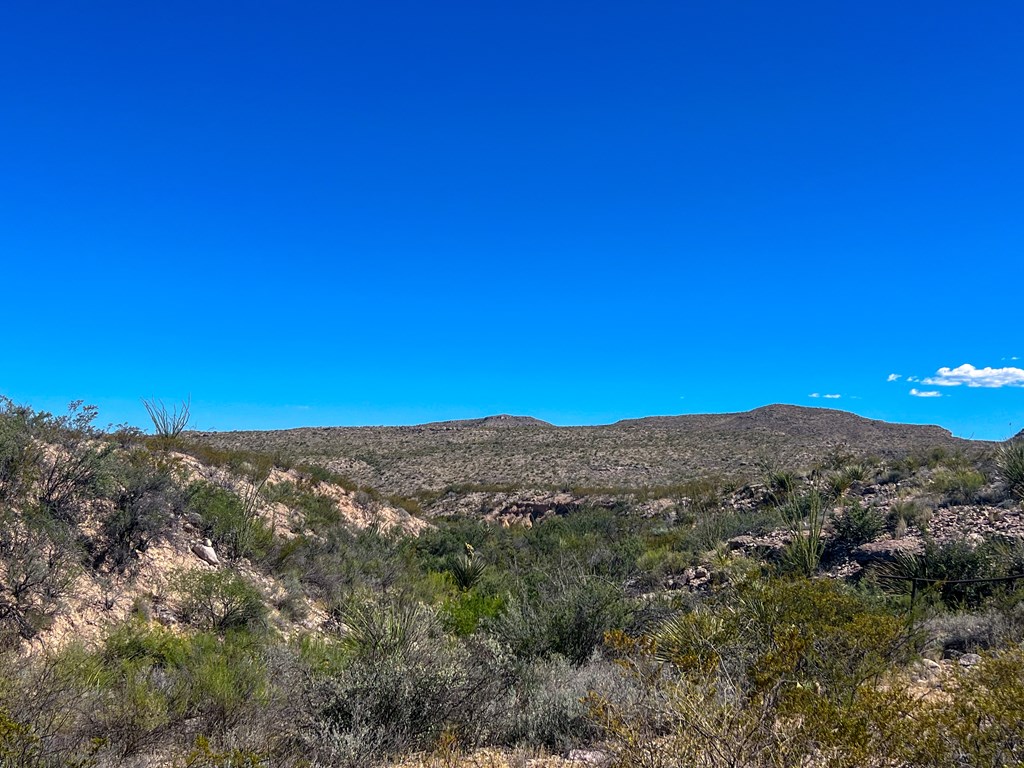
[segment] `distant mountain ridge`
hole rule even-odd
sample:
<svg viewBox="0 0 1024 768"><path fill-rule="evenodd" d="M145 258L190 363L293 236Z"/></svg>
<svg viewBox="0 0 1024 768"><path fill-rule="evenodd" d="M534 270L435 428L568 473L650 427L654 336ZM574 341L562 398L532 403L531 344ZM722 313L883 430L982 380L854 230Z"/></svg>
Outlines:
<svg viewBox="0 0 1024 768"><path fill-rule="evenodd" d="M864 418L841 410L788 405L771 405L739 413L645 417L596 426L556 426L532 417L503 415L402 427L317 427L270 431L192 433L193 437L220 447L273 451L326 465L356 481L393 492L409 494L422 490L485 484L541 488L582 486L599 487L645 487L667 485L710 474L740 477L755 477L765 462L796 468L806 467L833 452L865 457L893 458L939 449L949 452L973 452L992 444L958 438L939 426L897 424Z"/></svg>

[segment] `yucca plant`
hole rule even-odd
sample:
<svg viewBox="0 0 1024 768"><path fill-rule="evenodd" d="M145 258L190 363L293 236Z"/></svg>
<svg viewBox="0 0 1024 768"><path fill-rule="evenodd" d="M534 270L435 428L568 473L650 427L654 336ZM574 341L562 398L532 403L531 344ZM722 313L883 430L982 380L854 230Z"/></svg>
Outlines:
<svg viewBox="0 0 1024 768"><path fill-rule="evenodd" d="M783 553L783 562L787 569L805 576L812 576L817 570L824 552L824 543L822 539L822 531L826 517L825 500L817 490L812 490L803 496L792 495L788 501L781 507L783 521L792 538Z"/></svg>
<svg viewBox="0 0 1024 768"><path fill-rule="evenodd" d="M1024 439L1017 439L1002 446L997 452L996 461L1000 478L1007 484L1009 492L1018 499L1024 500Z"/></svg>
<svg viewBox="0 0 1024 768"><path fill-rule="evenodd" d="M381 659L404 655L415 649L437 631L436 619L431 609L421 603L408 599L399 599L394 601L357 603L344 612L341 618L341 637L343 646L355 657L370 659Z"/></svg>
<svg viewBox="0 0 1024 768"><path fill-rule="evenodd" d="M468 591L479 582L487 568L487 564L475 551L470 544L465 544L465 553L460 556L451 558L449 562L449 570L459 588L464 591Z"/></svg>

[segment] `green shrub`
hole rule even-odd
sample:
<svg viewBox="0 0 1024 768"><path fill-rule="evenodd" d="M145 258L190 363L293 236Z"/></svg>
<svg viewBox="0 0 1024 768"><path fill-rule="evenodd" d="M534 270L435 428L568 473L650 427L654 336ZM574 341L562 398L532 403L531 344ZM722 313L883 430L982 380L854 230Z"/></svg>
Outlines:
<svg viewBox="0 0 1024 768"><path fill-rule="evenodd" d="M336 664L311 678L307 696L312 705L310 722L302 733L311 753L324 765L358 766L386 764L390 757L408 750L429 748L443 732L455 733L460 743L494 743L496 726L502 726L506 719L500 715L511 672L508 659L497 645L472 641L456 642L430 629L435 624L424 614L408 614L399 619L393 608L386 605L368 611L382 611L382 615L362 619L379 629L368 636L363 629L357 644L343 637L346 648L341 665ZM396 627L395 623L411 622L412 626Z"/></svg>
<svg viewBox="0 0 1024 768"><path fill-rule="evenodd" d="M146 452L136 452L119 458L114 471L118 488L112 495L114 510L103 518L100 527L101 536L93 556L93 568L109 562L118 572L124 572L135 561L136 553L144 551L152 541L158 538L168 529L173 515L183 507L183 499L168 465L155 460Z"/></svg>
<svg viewBox="0 0 1024 768"><path fill-rule="evenodd" d="M985 476L975 469L961 466L955 467L941 467L936 470L932 480L932 488L937 492L944 495L949 503L958 504L970 504L976 500L978 493L985 483Z"/></svg>
<svg viewBox="0 0 1024 768"><path fill-rule="evenodd" d="M188 509L200 516L204 532L214 543L218 550L236 558L258 559L267 555L273 541L273 533L265 521L260 517L256 508L256 498L245 500L226 490L208 483L196 483L188 491Z"/></svg>
<svg viewBox="0 0 1024 768"><path fill-rule="evenodd" d="M210 571L203 569L196 569L178 574L174 584L180 613L183 620L199 628L222 633L237 629L255 630L263 628L266 622L267 610L262 594L239 574L225 569Z"/></svg>
<svg viewBox="0 0 1024 768"><path fill-rule="evenodd" d="M520 658L529 659L559 655L578 665L585 663L601 643L605 632L625 626L629 611L621 588L596 577L578 574L564 574L564 581L544 585L539 592L522 591L510 597L502 614L487 624L491 631Z"/></svg>
<svg viewBox="0 0 1024 768"><path fill-rule="evenodd" d="M843 511L832 517L833 545L841 549L851 549L875 539L885 530L885 519L877 508L864 505L856 501L845 505Z"/></svg>
<svg viewBox="0 0 1024 768"><path fill-rule="evenodd" d="M467 636L472 634L482 622L490 621L499 616L504 608L505 602L501 596L490 596L482 595L474 591L464 591L444 601L440 608L440 617L445 628L459 636Z"/></svg>
<svg viewBox="0 0 1024 768"><path fill-rule="evenodd" d="M921 554L903 554L896 557L893 562L881 568L881 575L891 577L883 580L883 584L892 591L909 592L914 589L912 578L920 579L915 590L922 596L933 596L948 607L962 608L981 605L985 600L1003 588L997 583L990 582L966 583L951 583L962 580L999 578L1006 575L1014 560L1006 543L991 538L978 545L965 541L956 541L940 544L928 539Z"/></svg>
<svg viewBox="0 0 1024 768"><path fill-rule="evenodd" d="M32 638L48 626L63 600L70 596L78 571L78 553L70 530L50 517L48 511L29 510L17 515L13 510L0 507L0 649L16 646L23 640Z"/></svg>

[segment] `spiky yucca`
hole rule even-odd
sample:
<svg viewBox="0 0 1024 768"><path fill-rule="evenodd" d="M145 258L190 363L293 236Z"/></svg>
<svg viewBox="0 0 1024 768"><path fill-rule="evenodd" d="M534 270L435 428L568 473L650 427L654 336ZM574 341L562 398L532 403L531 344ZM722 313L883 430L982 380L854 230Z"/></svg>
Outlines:
<svg viewBox="0 0 1024 768"><path fill-rule="evenodd" d="M1011 494L1019 499L1024 500L1024 437L1006 444L999 449L996 457L996 461L1001 479L1006 483Z"/></svg>

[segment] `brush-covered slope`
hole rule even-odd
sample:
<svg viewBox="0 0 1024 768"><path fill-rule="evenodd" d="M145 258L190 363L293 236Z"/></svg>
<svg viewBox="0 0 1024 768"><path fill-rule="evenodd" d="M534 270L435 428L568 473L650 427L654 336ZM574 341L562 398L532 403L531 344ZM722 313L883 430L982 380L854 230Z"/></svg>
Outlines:
<svg viewBox="0 0 1024 768"><path fill-rule="evenodd" d="M797 468L836 450L858 456L895 457L940 447L948 451L968 451L978 444L956 438L941 427L895 424L871 420L837 410L771 404L745 413L654 417L588 427L556 427L534 419L504 416L403 427L331 427L268 431L197 433L193 436L218 447L276 452L323 463L355 480L392 492L411 494L423 489L440 489L450 485L497 484L524 487L578 486L619 487L657 486L711 474L754 476L764 461Z"/></svg>

